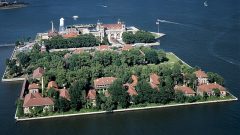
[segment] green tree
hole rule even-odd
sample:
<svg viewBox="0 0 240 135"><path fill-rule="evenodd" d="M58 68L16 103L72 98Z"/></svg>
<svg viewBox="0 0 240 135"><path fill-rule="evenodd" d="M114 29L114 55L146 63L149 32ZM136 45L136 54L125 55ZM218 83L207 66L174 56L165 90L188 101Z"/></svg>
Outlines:
<svg viewBox="0 0 240 135"><path fill-rule="evenodd" d="M48 89L47 93L49 97L51 97L57 100L59 97L59 91L58 91L53 88L49 88L51 89Z"/></svg>
<svg viewBox="0 0 240 135"><path fill-rule="evenodd" d="M24 115L23 104L23 100L19 99L16 101L17 111L16 116L18 117L22 117Z"/></svg>
<svg viewBox="0 0 240 135"><path fill-rule="evenodd" d="M137 104L140 103L151 102L152 100L153 92L156 90L152 89L152 88L148 82L144 80L140 80L142 81L139 81L136 87L137 92L138 94L135 99L135 101Z"/></svg>
<svg viewBox="0 0 240 135"><path fill-rule="evenodd" d="M219 89L217 88L215 89L213 89L214 94L216 97L220 97L221 94Z"/></svg>
<svg viewBox="0 0 240 135"><path fill-rule="evenodd" d="M207 73L208 77L210 83L215 83L215 82L221 85L224 85L224 78L223 77L216 73L210 72Z"/></svg>
<svg viewBox="0 0 240 135"><path fill-rule="evenodd" d="M203 99L206 100L207 100L208 96L209 95L205 92L203 92Z"/></svg>
<svg viewBox="0 0 240 135"><path fill-rule="evenodd" d="M159 62L158 55L156 51L152 49L148 49L150 50L144 51L146 60L148 63L158 64Z"/></svg>
<svg viewBox="0 0 240 135"><path fill-rule="evenodd" d="M176 92L175 95L175 101L179 103L184 103L186 100L186 96L181 92Z"/></svg>
<svg viewBox="0 0 240 135"><path fill-rule="evenodd" d="M22 67L27 67L29 64L30 58L28 54L21 52L18 54L17 53L17 57L16 55L18 62L19 60L20 65L24 66Z"/></svg>
<svg viewBox="0 0 240 135"><path fill-rule="evenodd" d="M22 72L22 68L19 66L14 65L13 67L9 69L9 74L15 76L16 76Z"/></svg>
<svg viewBox="0 0 240 135"><path fill-rule="evenodd" d="M107 89L109 90L111 97L112 95L112 101L116 103L117 104L118 104L123 108L127 108L130 104L130 97L127 91L123 86L123 84L122 80L121 80L117 79L119 80L114 81L112 85Z"/></svg>
<svg viewBox="0 0 240 135"><path fill-rule="evenodd" d="M168 60L168 59L166 55L166 54L167 53L162 50L158 50L157 54L158 52L158 58L159 62L169 61Z"/></svg>
<svg viewBox="0 0 240 135"><path fill-rule="evenodd" d="M70 106L70 101L69 101L66 99L61 97L57 100L56 101L55 106L56 110L58 110L60 112L64 112L69 111L71 107Z"/></svg>
<svg viewBox="0 0 240 135"><path fill-rule="evenodd" d="M74 110L78 110L81 109L84 104L85 100L85 95L86 95L85 91L86 87L86 81L82 79L81 79L78 81L74 82L71 86L69 91L71 102L71 108L76 109Z"/></svg>

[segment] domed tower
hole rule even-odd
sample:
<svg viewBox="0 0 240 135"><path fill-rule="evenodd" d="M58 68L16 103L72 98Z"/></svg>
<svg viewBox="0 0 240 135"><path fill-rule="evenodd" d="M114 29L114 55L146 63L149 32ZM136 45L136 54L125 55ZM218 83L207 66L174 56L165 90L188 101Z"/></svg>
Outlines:
<svg viewBox="0 0 240 135"><path fill-rule="evenodd" d="M64 32L64 18L62 18L60 19L59 28L59 32Z"/></svg>
<svg viewBox="0 0 240 135"><path fill-rule="evenodd" d="M98 19L96 29L98 31L100 31L101 27L101 23Z"/></svg>

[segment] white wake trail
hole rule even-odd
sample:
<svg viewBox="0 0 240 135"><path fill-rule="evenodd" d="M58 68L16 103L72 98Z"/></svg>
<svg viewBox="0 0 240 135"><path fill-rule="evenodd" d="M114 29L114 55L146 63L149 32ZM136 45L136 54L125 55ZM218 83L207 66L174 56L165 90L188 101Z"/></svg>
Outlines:
<svg viewBox="0 0 240 135"><path fill-rule="evenodd" d="M157 19L157 21L163 23L167 23L172 24L185 26L190 27L189 25L184 24L176 22L165 20Z"/></svg>

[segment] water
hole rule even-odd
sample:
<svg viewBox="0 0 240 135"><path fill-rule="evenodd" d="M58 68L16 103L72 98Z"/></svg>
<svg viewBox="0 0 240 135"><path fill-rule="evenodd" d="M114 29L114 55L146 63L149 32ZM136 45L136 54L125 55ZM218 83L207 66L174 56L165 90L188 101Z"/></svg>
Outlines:
<svg viewBox="0 0 240 135"><path fill-rule="evenodd" d="M143 0L87 0L89 1L65 0L52 1L46 0L24 0L31 3L29 7L21 9L8 10L0 11L0 44L13 42L17 39L32 37L38 32L46 31L51 28L50 20L53 20L57 28L58 24L58 19L64 16L66 24L81 23L96 23L98 19L106 23L115 22L119 19L125 21L127 25L134 25L140 28L152 31L157 31L157 27L154 22L158 19L165 20L172 23L160 23L160 31L167 34L161 41L161 48L175 53L185 61L191 65L197 65L203 68L203 70L216 72L222 75L226 81L226 85L235 96L240 97L240 11L240 0L208 0L208 7L205 7L202 0ZM23 134L28 135L33 134L37 135L48 134L74 134L95 134L110 135L115 134L119 135L126 134L138 135L167 134L165 135L184 134L208 135L216 134L220 135L231 134L240 134L240 105L239 101L235 102L171 108L110 114L104 115L83 116L68 118L36 121L15 123L14 117L15 107L15 101L20 92L21 83L4 83L0 82L0 130L3 135ZM4 73L4 67L5 59L9 57L13 48L11 47L0 47L0 74ZM78 14L79 18L75 22L71 17Z"/></svg>

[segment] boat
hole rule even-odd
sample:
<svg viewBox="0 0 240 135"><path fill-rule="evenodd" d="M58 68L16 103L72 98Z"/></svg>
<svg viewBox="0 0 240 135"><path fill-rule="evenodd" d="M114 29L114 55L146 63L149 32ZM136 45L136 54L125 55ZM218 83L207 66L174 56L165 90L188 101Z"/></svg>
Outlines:
<svg viewBox="0 0 240 135"><path fill-rule="evenodd" d="M207 1L205 1L204 4L205 7L209 6L208 5Z"/></svg>
<svg viewBox="0 0 240 135"><path fill-rule="evenodd" d="M0 10L3 9L9 9L22 8L27 6L28 4L29 3L15 1L13 2L9 2L5 0L0 0Z"/></svg>
<svg viewBox="0 0 240 135"><path fill-rule="evenodd" d="M73 16L73 19L76 20L80 17L79 16L75 16L77 15Z"/></svg>

